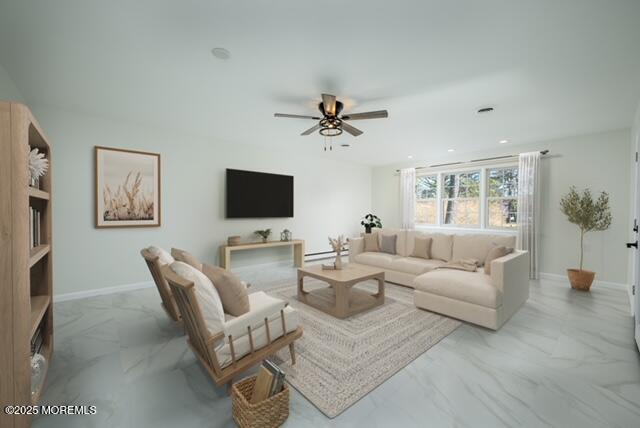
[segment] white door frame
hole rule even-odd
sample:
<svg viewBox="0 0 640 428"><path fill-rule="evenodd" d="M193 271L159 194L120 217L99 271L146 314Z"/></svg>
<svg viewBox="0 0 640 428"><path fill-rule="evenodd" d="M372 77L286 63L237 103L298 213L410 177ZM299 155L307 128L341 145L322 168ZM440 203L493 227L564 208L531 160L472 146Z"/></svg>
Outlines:
<svg viewBox="0 0 640 428"><path fill-rule="evenodd" d="M635 331L634 336L639 350L640 348L640 262L640 249L636 248L633 252L632 283L632 309L634 317L634 321ZM635 178L634 182L635 188L635 198L634 223L635 233L631 236L637 243L640 236L637 229L640 222L640 165L638 157L638 152L640 149L640 132L637 131L635 145Z"/></svg>

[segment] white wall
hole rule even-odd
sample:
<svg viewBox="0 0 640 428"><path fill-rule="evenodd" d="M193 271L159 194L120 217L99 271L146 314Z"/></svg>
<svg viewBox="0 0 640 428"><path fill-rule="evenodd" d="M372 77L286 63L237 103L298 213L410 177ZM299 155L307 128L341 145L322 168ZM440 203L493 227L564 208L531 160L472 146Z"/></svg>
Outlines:
<svg viewBox="0 0 640 428"><path fill-rule="evenodd" d="M0 101L12 101L23 102L24 100L20 92L15 84L2 65L0 63Z"/></svg>
<svg viewBox="0 0 640 428"><path fill-rule="evenodd" d="M94 117L83 116L35 106L32 110L53 144L55 294L59 294L127 284L151 280L139 253L140 249L151 244L168 248L172 246L186 249L208 262L216 262L218 246L230 235L241 235L246 239L255 239L251 233L257 229L272 228L277 239L282 228L290 228L295 238L306 239L307 252L330 251L326 236L342 234L352 235L360 231L359 220L371 207L371 167L268 150L249 146L224 144L205 138L192 137ZM162 157L162 227L156 228L98 230L94 228L94 174L93 147L97 145L135 149L160 153ZM224 186L225 167L294 175L294 219L224 220ZM290 249L235 254L232 263L237 266L292 258Z"/></svg>
<svg viewBox="0 0 640 428"><path fill-rule="evenodd" d="M603 232L595 232L587 236L585 250L585 268L596 271L598 280L628 284L628 253L623 243L627 242L629 221L630 167L629 159L631 135L629 129L610 132L579 136L532 144L498 146L495 150L463 155L452 155L410 163L374 168L372 182L372 211L381 217L385 226L400 227L400 218L398 188L400 179L393 173L397 168L475 159L545 149L551 152L542 161L542 205L541 272L564 275L566 268L575 267L578 262L578 229L567 221L558 208L560 199L572 184L581 189L589 186L594 192L609 191L613 218L612 228Z"/></svg>

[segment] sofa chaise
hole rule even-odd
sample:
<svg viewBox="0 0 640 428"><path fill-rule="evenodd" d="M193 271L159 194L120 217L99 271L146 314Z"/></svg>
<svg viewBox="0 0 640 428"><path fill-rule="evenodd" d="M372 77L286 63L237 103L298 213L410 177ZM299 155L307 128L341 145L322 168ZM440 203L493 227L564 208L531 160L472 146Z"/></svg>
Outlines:
<svg viewBox="0 0 640 428"><path fill-rule="evenodd" d="M364 238L351 238L350 243L349 259L351 263L374 266L384 269L386 281L414 288L414 302L417 307L497 330L525 303L529 295L529 263L526 251L515 250L505 256L490 261L490 275L482 266L492 248L501 246L515 248L515 236L507 235L472 233L458 234L431 233L414 230L392 229L381 229L376 232L379 242L386 236L395 236L395 249L385 248L386 252L380 251L365 251ZM416 237L431 237L430 259L412 256ZM480 266L475 272L442 268L447 262L476 259Z"/></svg>

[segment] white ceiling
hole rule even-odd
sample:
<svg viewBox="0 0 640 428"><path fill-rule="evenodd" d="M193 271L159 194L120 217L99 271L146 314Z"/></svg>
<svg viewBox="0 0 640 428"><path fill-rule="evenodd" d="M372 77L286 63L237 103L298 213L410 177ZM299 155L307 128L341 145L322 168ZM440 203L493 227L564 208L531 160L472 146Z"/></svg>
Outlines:
<svg viewBox="0 0 640 428"><path fill-rule="evenodd" d="M383 1L223 0L115 0L0 0L0 60L29 103L51 106L213 137L213 141L247 143L375 164L405 161L410 153L416 159L427 159L452 147L461 153L494 147L504 137L515 144L591 132L629 127L640 96L640 0L531 0ZM346 103L345 111L354 112L388 108L390 119L353 122L365 133L356 139L348 135L337 138L351 142L353 147L324 154L320 135L300 137L299 133L314 124L301 120L273 118L273 112L313 114L321 92L334 93ZM214 58L209 51L218 46L231 50L232 58L226 62ZM491 115L479 116L474 112L486 104L497 108Z"/></svg>

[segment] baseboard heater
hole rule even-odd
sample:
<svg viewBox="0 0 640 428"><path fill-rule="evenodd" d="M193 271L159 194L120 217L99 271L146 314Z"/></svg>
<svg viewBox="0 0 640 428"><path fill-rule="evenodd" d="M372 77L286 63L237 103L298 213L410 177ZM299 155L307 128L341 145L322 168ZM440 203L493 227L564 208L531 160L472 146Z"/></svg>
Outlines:
<svg viewBox="0 0 640 428"><path fill-rule="evenodd" d="M337 254L333 251L324 251L326 252L321 252L309 253L305 254L305 261L311 261L322 260L331 258L335 258L335 254ZM347 248L343 248L342 253L340 253L344 256L348 256L349 252Z"/></svg>

